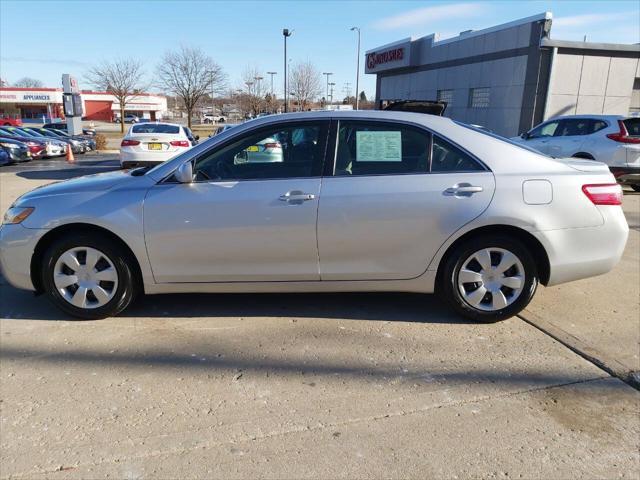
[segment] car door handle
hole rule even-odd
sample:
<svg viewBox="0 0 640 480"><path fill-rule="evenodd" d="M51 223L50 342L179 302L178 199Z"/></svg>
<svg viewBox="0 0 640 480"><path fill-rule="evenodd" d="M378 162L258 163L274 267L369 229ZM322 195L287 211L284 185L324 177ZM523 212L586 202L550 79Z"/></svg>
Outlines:
<svg viewBox="0 0 640 480"><path fill-rule="evenodd" d="M290 204L300 204L306 201L315 199L315 195L296 190L290 191L285 194L279 196L279 200L286 202Z"/></svg>
<svg viewBox="0 0 640 480"><path fill-rule="evenodd" d="M466 183L461 183L448 188L444 192L445 195L452 196L470 196L476 193L479 193L483 191L483 187L479 186L474 186L470 184Z"/></svg>

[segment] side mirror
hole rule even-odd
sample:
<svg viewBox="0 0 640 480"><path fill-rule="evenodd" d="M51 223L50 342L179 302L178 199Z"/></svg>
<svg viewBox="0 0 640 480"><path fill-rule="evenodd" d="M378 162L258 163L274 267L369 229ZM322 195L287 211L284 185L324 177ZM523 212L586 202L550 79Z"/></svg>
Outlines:
<svg viewBox="0 0 640 480"><path fill-rule="evenodd" d="M179 183L192 183L193 179L193 167L191 161L187 161L178 167L174 175Z"/></svg>
<svg viewBox="0 0 640 480"><path fill-rule="evenodd" d="M529 136L528 132L525 132L520 135L522 139L526 139L525 140L529 138Z"/></svg>
<svg viewBox="0 0 640 480"><path fill-rule="evenodd" d="M199 140L200 138L200 136L199 135L195 135L195 140Z"/></svg>

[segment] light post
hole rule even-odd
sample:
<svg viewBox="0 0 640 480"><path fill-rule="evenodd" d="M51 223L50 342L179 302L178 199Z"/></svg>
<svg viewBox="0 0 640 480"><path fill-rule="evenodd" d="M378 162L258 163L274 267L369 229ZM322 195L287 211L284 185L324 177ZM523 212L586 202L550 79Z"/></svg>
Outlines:
<svg viewBox="0 0 640 480"><path fill-rule="evenodd" d="M270 113L274 113L273 110L273 106L278 104L277 103L275 97L274 99L274 95L273 76L278 73L276 72L271 72L271 71L266 73L271 76L270 77L271 86L270 91L270 96L271 98L269 107L270 111Z"/></svg>
<svg viewBox="0 0 640 480"><path fill-rule="evenodd" d="M270 75L271 89L271 95L273 98L274 92L273 78L277 73L278 72L273 72L271 71L266 73L269 75Z"/></svg>
<svg viewBox="0 0 640 480"><path fill-rule="evenodd" d="M288 112L288 103L287 82L287 38L292 35L293 31L294 30L290 31L286 28L282 31L284 39L284 97L284 109L285 113Z"/></svg>
<svg viewBox="0 0 640 480"><path fill-rule="evenodd" d="M330 89L330 102L332 105L333 101L333 87L336 85L335 82L331 82L333 83L329 83Z"/></svg>
<svg viewBox="0 0 640 480"><path fill-rule="evenodd" d="M214 71L209 69L208 73L210 74L211 90L211 115L214 116L214 98L213 100L214 92L214 81L213 83Z"/></svg>
<svg viewBox="0 0 640 480"><path fill-rule="evenodd" d="M358 35L357 48L357 61L356 84L356 110L360 109L359 108L359 71L360 49L360 41L361 35L360 28L358 27L353 27L349 30L353 31L357 31Z"/></svg>
<svg viewBox="0 0 640 480"><path fill-rule="evenodd" d="M333 76L333 72L323 72L322 74L326 76L326 101L328 101L329 95L329 78L332 74Z"/></svg>
<svg viewBox="0 0 640 480"><path fill-rule="evenodd" d="M261 80L264 78L261 76L257 76L253 78L255 79L257 84L256 89L256 96L260 99L258 104L259 106L260 111L262 112L262 107L261 109L262 101L261 84Z"/></svg>

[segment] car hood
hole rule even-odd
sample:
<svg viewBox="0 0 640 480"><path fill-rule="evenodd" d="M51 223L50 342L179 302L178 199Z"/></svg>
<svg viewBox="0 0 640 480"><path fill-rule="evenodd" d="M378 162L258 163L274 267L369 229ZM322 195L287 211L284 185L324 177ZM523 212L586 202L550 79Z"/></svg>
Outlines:
<svg viewBox="0 0 640 480"><path fill-rule="evenodd" d="M19 198L16 204L23 204L32 200L59 195L96 192L104 192L119 186L127 184L141 177L132 177L128 172L122 171L101 173L48 184L37 188L25 194Z"/></svg>

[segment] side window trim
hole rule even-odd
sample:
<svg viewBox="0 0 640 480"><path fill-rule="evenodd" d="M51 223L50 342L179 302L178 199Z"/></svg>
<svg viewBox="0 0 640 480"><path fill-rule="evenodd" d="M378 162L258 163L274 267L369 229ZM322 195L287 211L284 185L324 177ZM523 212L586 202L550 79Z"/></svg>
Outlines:
<svg viewBox="0 0 640 480"><path fill-rule="evenodd" d="M324 150L320 160L321 165L318 169L316 174L310 176L296 177L289 177L245 179L216 179L194 180L193 183L206 184L213 184L233 182L247 182L277 180L300 178L322 178L326 161L327 155L328 140L332 119L317 119L313 120L294 121L292 120L268 124L258 128L241 132L229 138L224 142L211 147L190 160L195 165L202 158L212 153L213 150L222 149L246 137L260 134L263 132L273 131L274 128L280 128L284 129L307 124L315 124L320 125L321 131L324 129L327 133L324 144ZM174 178L172 173L159 183L161 184L168 183L172 184L177 183Z"/></svg>

